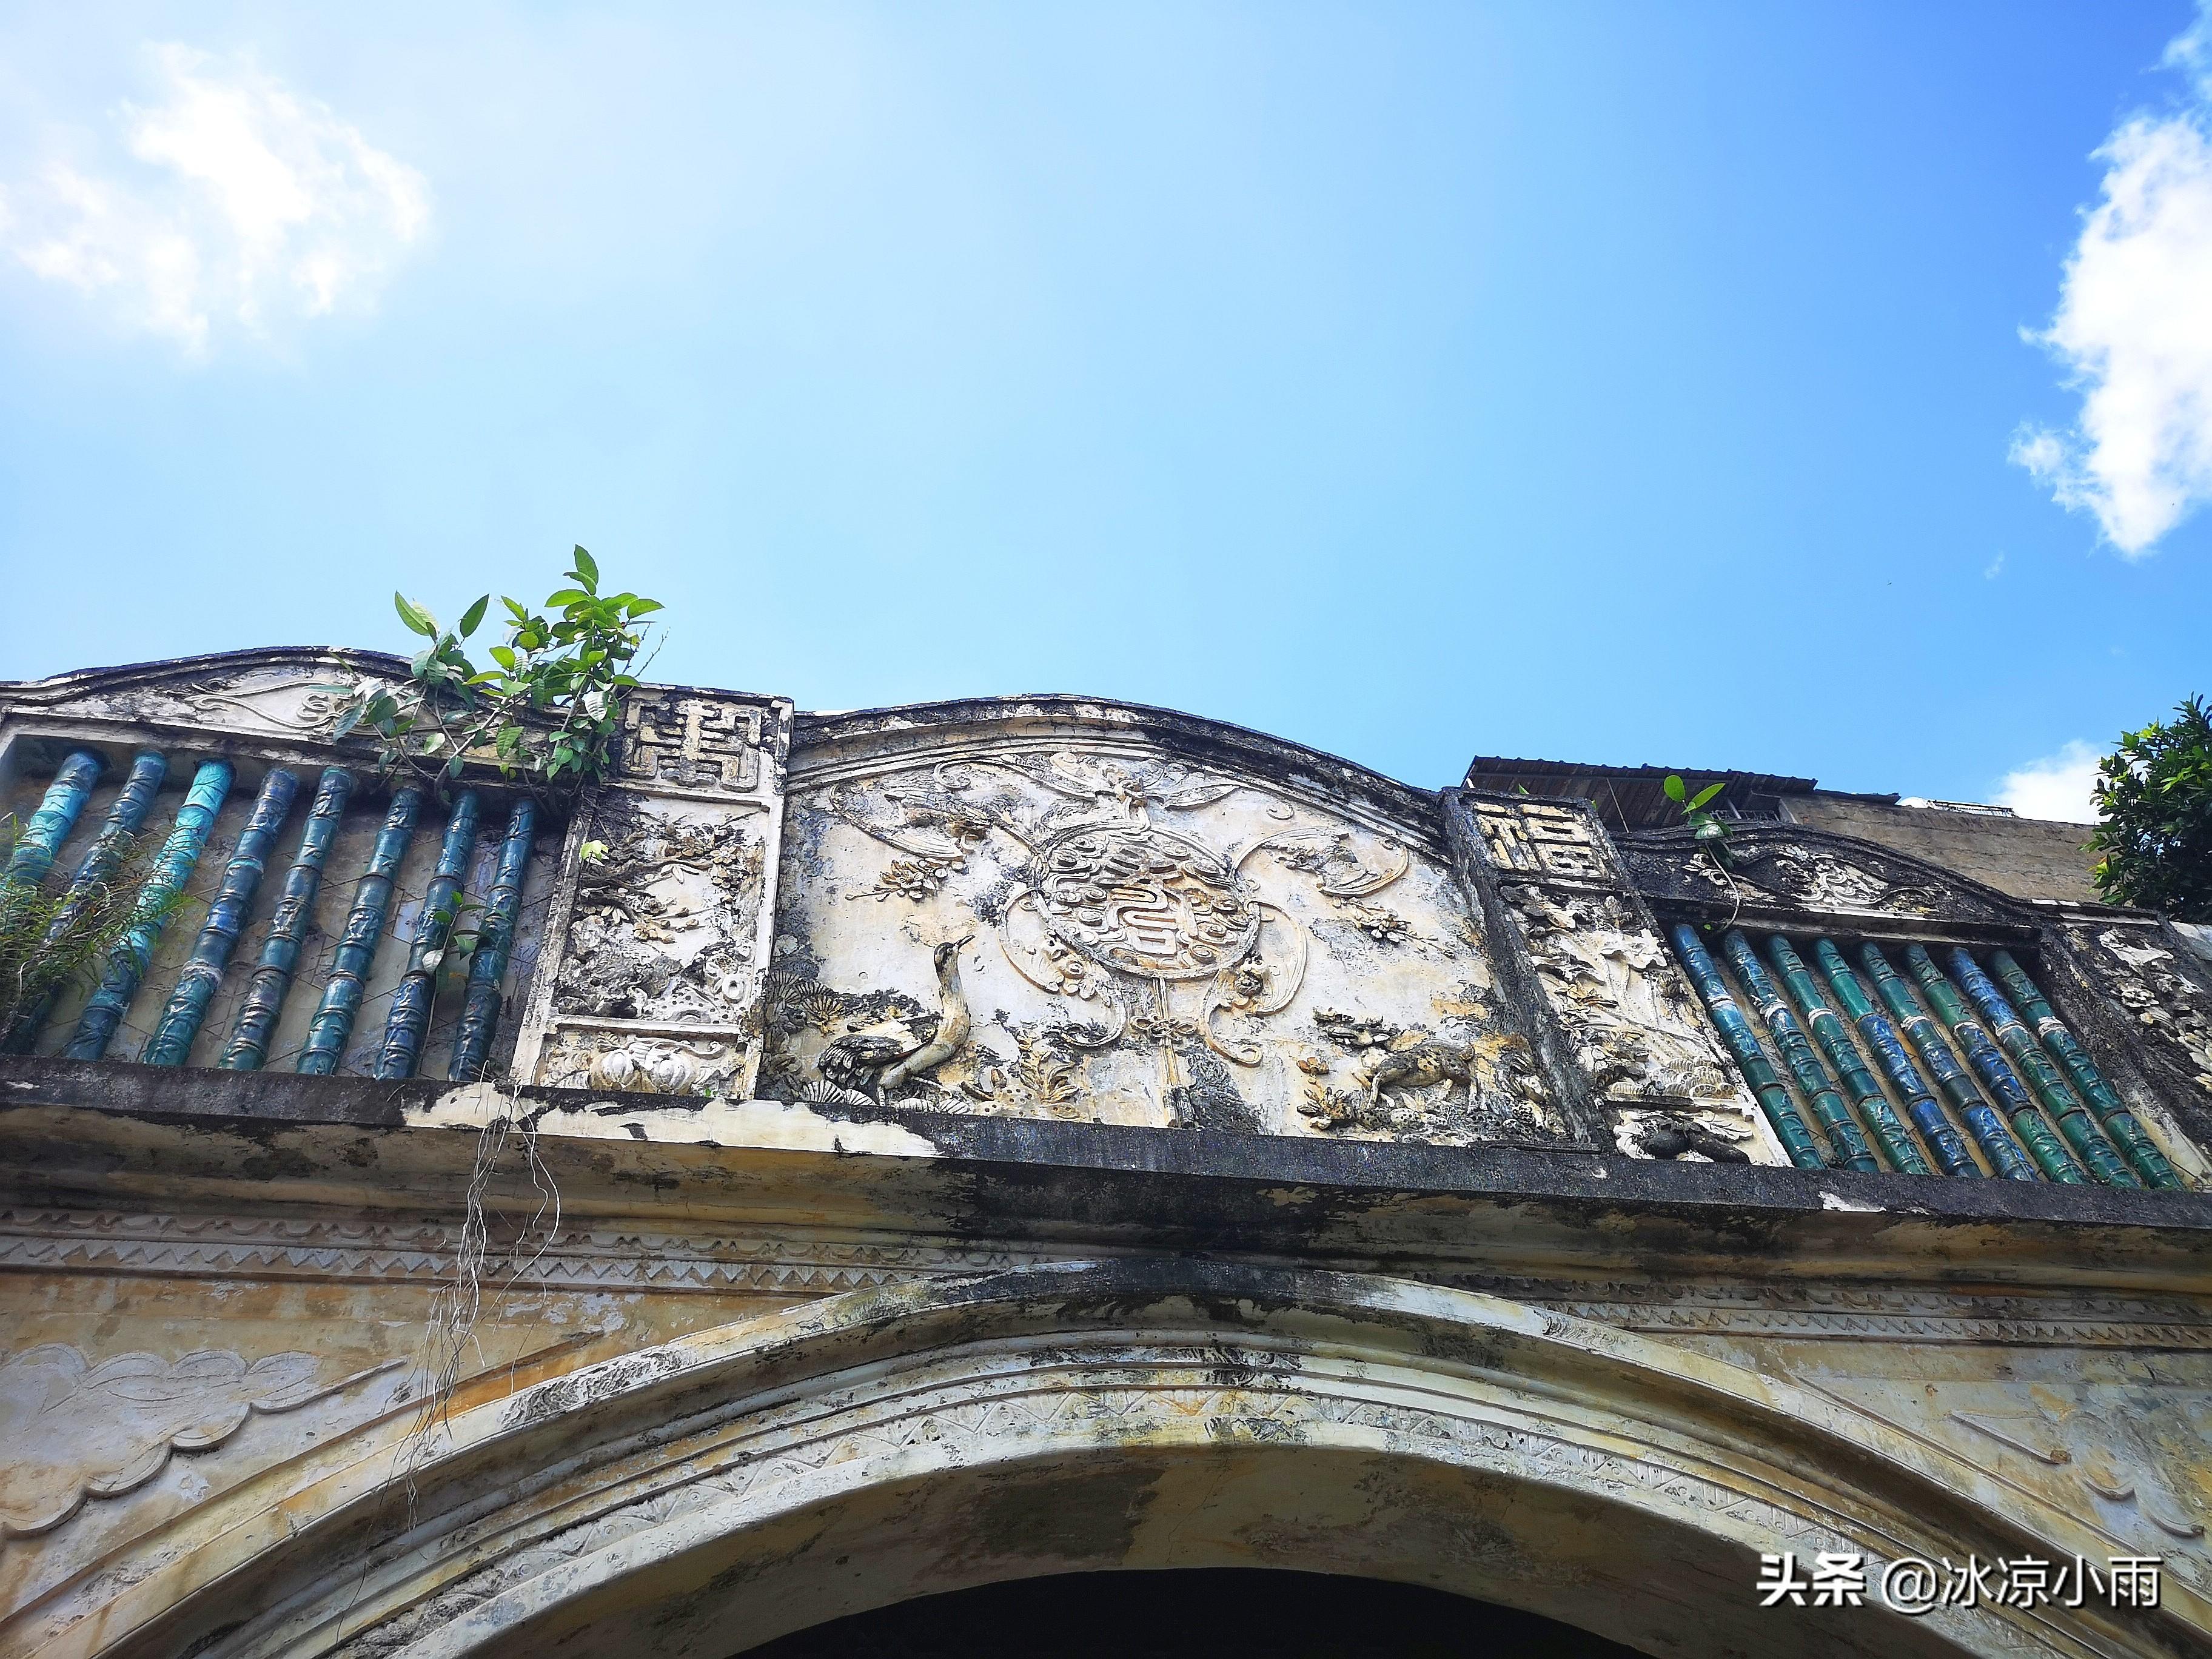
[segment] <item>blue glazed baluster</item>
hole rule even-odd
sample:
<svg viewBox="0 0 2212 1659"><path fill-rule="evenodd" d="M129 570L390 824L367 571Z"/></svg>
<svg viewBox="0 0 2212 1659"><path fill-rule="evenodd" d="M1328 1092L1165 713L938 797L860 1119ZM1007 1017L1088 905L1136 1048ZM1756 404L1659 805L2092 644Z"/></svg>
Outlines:
<svg viewBox="0 0 2212 1659"><path fill-rule="evenodd" d="M2002 1107L2019 1138L2049 1180L2073 1184L2087 1183L2090 1178L2056 1132L1986 1030L1972 1018L1960 996L1923 945L1914 943L1905 949L1907 966L1936 1018L1954 1038L1976 1076Z"/></svg>
<svg viewBox="0 0 2212 1659"><path fill-rule="evenodd" d="M1881 1168L1863 1130L1850 1113L1790 1008L1741 930L1731 928L1723 937L1723 951L1760 1012L1785 1062L1836 1153L1838 1166L1865 1173L1881 1173Z"/></svg>
<svg viewBox="0 0 2212 1659"><path fill-rule="evenodd" d="M367 868L357 886L331 969L295 1070L303 1074L335 1074L344 1054L380 941L398 871L404 859L424 797L422 790L410 785L394 793Z"/></svg>
<svg viewBox="0 0 2212 1659"><path fill-rule="evenodd" d="M105 763L91 750L79 750L70 754L63 762L37 810L24 826L15 844L4 872L0 874L0 888L16 887L35 888L45 879L59 849L74 828Z"/></svg>
<svg viewBox="0 0 2212 1659"><path fill-rule="evenodd" d="M2142 1184L2098 1126L2087 1103L2071 1089L2002 994L1965 949L1955 947L1948 953L1953 974L1994 1034L1998 1043L2048 1112L2057 1120L2060 1132L2083 1166L2099 1180L2118 1186L2138 1188Z"/></svg>
<svg viewBox="0 0 2212 1659"><path fill-rule="evenodd" d="M479 807L474 791L462 792L450 817L435 872L427 889L405 971L393 994L374 1075L380 1079L404 1079L415 1075L431 1014L437 973L458 908L463 878L474 853Z"/></svg>
<svg viewBox="0 0 2212 1659"><path fill-rule="evenodd" d="M1877 1084L1840 1017L1828 1004L1802 958L1786 938L1777 933L1769 939L1769 957L1795 1000L1816 1043L1835 1071L1837 1079L1870 1131L1881 1154L1901 1172L1925 1176L1933 1171Z"/></svg>
<svg viewBox="0 0 2212 1659"><path fill-rule="evenodd" d="M174 908L173 902L190 880L233 780L233 769L227 761L213 760L202 763L137 900L137 919L111 953L100 983L87 1004L64 1054L69 1059L100 1059L126 1015Z"/></svg>
<svg viewBox="0 0 2212 1659"><path fill-rule="evenodd" d="M501 986L511 955L525 875L534 830L534 805L526 799L514 804L501 848L479 943L471 961L463 1012L457 1030L448 1078L453 1080L473 1080L483 1077L503 1001Z"/></svg>
<svg viewBox="0 0 2212 1659"><path fill-rule="evenodd" d="M138 834L167 774L167 762L158 751L144 750L136 756L124 783L93 843L80 863L64 901L46 933L43 948L50 949L68 933L94 894L114 876L132 839ZM9 1053L26 1052L35 1042L60 991L54 987L19 1011L0 1046Z"/></svg>
<svg viewBox="0 0 2212 1659"><path fill-rule="evenodd" d="M1671 935L1679 955L1745 1079L1759 1098L1771 1128L1796 1167L1819 1169L1826 1165L1823 1154L1746 1017L1734 1000L1715 962L1693 930L1686 924L1677 924Z"/></svg>
<svg viewBox="0 0 2212 1659"><path fill-rule="evenodd" d="M2007 951L1994 951L1991 963L2015 1001L2022 1016L2033 1024L2045 1048L2065 1066L2080 1092L2091 1102L2105 1127L2151 1188L2171 1189L2185 1185L2177 1171L2047 1001L2021 965Z"/></svg>
<svg viewBox="0 0 2212 1659"><path fill-rule="evenodd" d="M148 1065L181 1065L185 1060L245 925L264 872L269 853L297 793L297 775L284 769L272 768L266 776L189 957L139 1059Z"/></svg>
<svg viewBox="0 0 2212 1659"><path fill-rule="evenodd" d="M255 970L218 1066L224 1069L257 1070L266 1061L269 1045L295 975L303 939L310 923L324 865L353 787L352 777L340 768L324 770Z"/></svg>
<svg viewBox="0 0 2212 1659"><path fill-rule="evenodd" d="M1893 1018L1902 1028L1922 1063L1973 1137L1993 1170L2002 1178L2027 1181L2039 1180L2036 1166L1951 1049L1935 1021L1875 943L1861 945L1860 961Z"/></svg>
<svg viewBox="0 0 2212 1659"><path fill-rule="evenodd" d="M1907 1054L1898 1030L1877 1010L1862 981L1832 941L1824 938L1815 941L1815 957L1843 1008L1905 1103L1907 1112L1946 1176L1978 1179L1982 1174L1960 1132L1945 1115L1932 1091Z"/></svg>

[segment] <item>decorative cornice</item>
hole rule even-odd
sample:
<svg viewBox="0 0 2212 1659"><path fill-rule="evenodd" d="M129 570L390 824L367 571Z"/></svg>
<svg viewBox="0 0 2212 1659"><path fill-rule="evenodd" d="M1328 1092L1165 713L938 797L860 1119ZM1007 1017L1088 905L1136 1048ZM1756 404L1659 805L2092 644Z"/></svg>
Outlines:
<svg viewBox="0 0 2212 1659"><path fill-rule="evenodd" d="M214 1216L17 1209L0 1212L0 1270L136 1273L438 1284L452 1280L454 1264L453 1229L441 1223L407 1219L363 1223ZM938 1278L1003 1270L1017 1261L1009 1252L849 1240L727 1239L611 1228L563 1230L547 1241L524 1244L529 1284L562 1290L625 1289L812 1297L917 1278Z"/></svg>

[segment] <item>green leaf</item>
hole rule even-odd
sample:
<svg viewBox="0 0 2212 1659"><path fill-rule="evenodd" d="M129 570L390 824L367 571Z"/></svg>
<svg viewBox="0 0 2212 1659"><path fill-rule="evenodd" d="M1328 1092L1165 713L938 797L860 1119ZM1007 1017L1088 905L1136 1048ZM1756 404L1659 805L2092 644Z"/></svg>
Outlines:
<svg viewBox="0 0 2212 1659"><path fill-rule="evenodd" d="M595 591L599 575L596 562L582 546L577 544L574 550L575 571L585 585Z"/></svg>
<svg viewBox="0 0 2212 1659"><path fill-rule="evenodd" d="M550 594L544 603L549 609L567 607L588 603L592 596L580 588L566 588Z"/></svg>
<svg viewBox="0 0 2212 1659"><path fill-rule="evenodd" d="M458 632L462 638L471 636L482 622L488 608L490 596L486 594L475 602L464 614L458 626Z"/></svg>
<svg viewBox="0 0 2212 1659"><path fill-rule="evenodd" d="M662 603L653 599L641 599L629 601L623 606L629 617L634 618L664 609Z"/></svg>
<svg viewBox="0 0 2212 1659"><path fill-rule="evenodd" d="M332 741L341 740L351 733L360 723L365 712L363 707L357 705L345 708L333 726Z"/></svg>
<svg viewBox="0 0 2212 1659"><path fill-rule="evenodd" d="M434 616L426 609L408 599L404 594L395 591L393 597L395 607L401 620L410 630L423 636L434 639L441 630Z"/></svg>
<svg viewBox="0 0 2212 1659"><path fill-rule="evenodd" d="M1692 810L1703 807L1723 792L1726 786L1726 780L1710 785L1690 800L1686 805Z"/></svg>
<svg viewBox="0 0 2212 1659"><path fill-rule="evenodd" d="M489 648L489 656L511 675L516 671L517 660L516 653L509 647L503 646L495 646Z"/></svg>
<svg viewBox="0 0 2212 1659"><path fill-rule="evenodd" d="M1679 775L1668 775L1662 783L1662 789L1667 798L1679 805L1686 804L1687 800L1687 789L1684 781Z"/></svg>

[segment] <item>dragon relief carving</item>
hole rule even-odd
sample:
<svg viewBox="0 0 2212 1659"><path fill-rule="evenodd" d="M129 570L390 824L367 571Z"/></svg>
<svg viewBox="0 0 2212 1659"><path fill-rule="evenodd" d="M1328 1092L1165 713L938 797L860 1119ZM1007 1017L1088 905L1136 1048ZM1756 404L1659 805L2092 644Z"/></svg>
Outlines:
<svg viewBox="0 0 2212 1659"><path fill-rule="evenodd" d="M589 843L579 878L564 960L553 993L556 1015L664 1022L730 1022L747 1003L752 979L753 933L759 900L762 850L746 816L689 820L619 801L601 804L592 827L605 839Z"/></svg>
<svg viewBox="0 0 2212 1659"><path fill-rule="evenodd" d="M1247 1081L1282 1077L1271 1035L1301 991L1316 939L1340 960L1347 950L1480 953L1480 940L1431 939L1376 896L1408 872L1411 850L1389 835L1292 826L1294 812L1261 790L1261 832L1237 848L1218 846L1196 828L1163 820L1255 787L1172 761L1060 750L945 761L862 786L830 785L817 798L821 822L850 826L892 852L880 873L842 898L933 909L945 899L987 926L1004 963L1060 1008L1040 1019L995 1011L988 1024L1012 1043L974 1030L956 949L909 923L899 930L933 952L938 1007L884 991L864 994L826 988L805 939L783 938L769 982L770 1085L787 1097L848 1103L906 1097L951 1109L1014 1109L1042 1115L1082 1117L1094 1100L1095 1062L1108 1051L1151 1051L1158 1116L1187 1127L1259 1133L1269 1127ZM1389 1124L1443 1139L1549 1131L1538 1069L1517 1059L1495 1015L1480 999L1453 1006L1444 1030L1414 1034L1380 1080L1363 1073L1358 1114L1290 1120L1318 1127ZM1304 916L1255 879L1261 860L1311 884ZM809 880L804 857L789 866L794 891Z"/></svg>

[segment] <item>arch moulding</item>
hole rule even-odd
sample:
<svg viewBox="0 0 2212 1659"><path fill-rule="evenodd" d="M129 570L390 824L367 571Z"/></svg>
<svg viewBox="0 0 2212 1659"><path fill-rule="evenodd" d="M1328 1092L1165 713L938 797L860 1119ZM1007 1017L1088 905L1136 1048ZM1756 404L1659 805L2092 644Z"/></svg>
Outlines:
<svg viewBox="0 0 2212 1659"><path fill-rule="evenodd" d="M138 1541L47 1601L25 1648L48 1659L265 1659L725 1656L792 1629L908 1597L1033 1574L1122 1567L1271 1566L1403 1579L1528 1608L1662 1655L2194 1653L2208 1609L2170 1578L2164 1607L2118 1630L2091 1608L1945 1608L1911 1620L1877 1607L1759 1610L1748 1592L1762 1551L1864 1553L1871 1571L1902 1555L2100 1555L2103 1543L2056 1510L2022 1522L2020 1496L1940 1449L1823 1397L1673 1346L1497 1297L1395 1279L1164 1261L1039 1267L960 1282L902 1284L721 1326L497 1397L467 1396L427 1442L401 1411L251 1481Z"/></svg>

